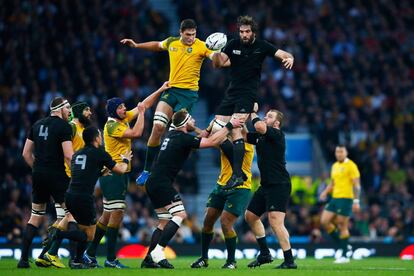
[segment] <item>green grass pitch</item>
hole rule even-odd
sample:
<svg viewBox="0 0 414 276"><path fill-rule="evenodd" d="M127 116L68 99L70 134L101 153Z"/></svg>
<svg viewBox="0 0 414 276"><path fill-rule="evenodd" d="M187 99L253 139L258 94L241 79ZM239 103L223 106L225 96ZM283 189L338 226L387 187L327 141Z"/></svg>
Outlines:
<svg viewBox="0 0 414 276"><path fill-rule="evenodd" d="M197 257L192 258L188 257L179 257L170 262L175 266L175 270L156 269L158 270L142 269L138 268L141 262L139 259L125 259L121 261L132 268L123 270L111 269L73 270L67 268L63 269L51 268L38 268L31 262L31 269L20 270L16 268L17 261L10 259L0 259L0 276L17 275L43 276L62 275L89 275L93 276L120 275L167 275L176 276L211 275L218 276L227 275L240 276L267 275L304 275L308 276L317 275L377 275L414 275L414 261L403 261L396 258L372 258L361 260L354 260L347 264L333 264L333 259L329 259L317 260L310 258L303 260L297 260L298 270L274 270L273 268L282 261L276 260L270 264L264 265L260 268L252 269L247 268L247 264L251 261L246 259L238 260L238 267L235 271L231 270L226 270L219 268L224 264L224 260L210 260L208 268L200 269L190 269L189 266ZM104 259L99 259L101 265ZM66 265L68 260L63 260Z"/></svg>

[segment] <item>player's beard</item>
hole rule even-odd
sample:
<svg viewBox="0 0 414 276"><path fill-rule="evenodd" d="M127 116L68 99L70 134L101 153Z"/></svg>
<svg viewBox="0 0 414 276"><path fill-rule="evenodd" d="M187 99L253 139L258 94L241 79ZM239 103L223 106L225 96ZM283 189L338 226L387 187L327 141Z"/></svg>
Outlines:
<svg viewBox="0 0 414 276"><path fill-rule="evenodd" d="M247 40L241 39L242 44L247 45L251 45L253 42L255 38L255 36L253 35Z"/></svg>
<svg viewBox="0 0 414 276"><path fill-rule="evenodd" d="M78 119L81 124L86 128L87 127L91 124L91 120L86 117L82 114Z"/></svg>

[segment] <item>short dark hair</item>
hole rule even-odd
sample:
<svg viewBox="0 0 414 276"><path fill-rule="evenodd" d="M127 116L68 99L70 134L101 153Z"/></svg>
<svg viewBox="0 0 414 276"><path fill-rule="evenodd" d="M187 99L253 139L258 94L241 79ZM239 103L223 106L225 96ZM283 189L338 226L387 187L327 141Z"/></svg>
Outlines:
<svg viewBox="0 0 414 276"><path fill-rule="evenodd" d="M284 117L284 114L280 111L276 109L270 109L269 112L272 112L276 114L276 120L279 121L280 125L280 127L282 126Z"/></svg>
<svg viewBox="0 0 414 276"><path fill-rule="evenodd" d="M172 122L174 126L179 126L185 119L188 113L189 112L185 109L181 109L174 114L172 118Z"/></svg>
<svg viewBox="0 0 414 276"><path fill-rule="evenodd" d="M345 144L337 144L336 147L339 148L345 148L347 151L347 148Z"/></svg>
<svg viewBox="0 0 414 276"><path fill-rule="evenodd" d="M85 128L83 132L82 137L86 145L91 145L100 134L98 128L94 126L90 126L86 128Z"/></svg>
<svg viewBox="0 0 414 276"><path fill-rule="evenodd" d="M258 25L254 19L253 18L253 17L246 15L243 16L239 16L237 19L237 25L239 30L241 25L248 25L250 26L253 33L256 33L258 29Z"/></svg>
<svg viewBox="0 0 414 276"><path fill-rule="evenodd" d="M196 22L192 19L185 19L181 22L180 27L180 31L183 32L188 29L197 29L197 27Z"/></svg>

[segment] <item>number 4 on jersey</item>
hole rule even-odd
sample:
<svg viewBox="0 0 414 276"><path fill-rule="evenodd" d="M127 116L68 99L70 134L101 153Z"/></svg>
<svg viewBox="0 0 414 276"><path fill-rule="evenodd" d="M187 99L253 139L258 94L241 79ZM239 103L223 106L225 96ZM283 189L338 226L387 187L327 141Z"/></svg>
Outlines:
<svg viewBox="0 0 414 276"><path fill-rule="evenodd" d="M47 140L48 134L48 127L44 127L44 125L41 125L39 131L39 136L44 138L45 142Z"/></svg>

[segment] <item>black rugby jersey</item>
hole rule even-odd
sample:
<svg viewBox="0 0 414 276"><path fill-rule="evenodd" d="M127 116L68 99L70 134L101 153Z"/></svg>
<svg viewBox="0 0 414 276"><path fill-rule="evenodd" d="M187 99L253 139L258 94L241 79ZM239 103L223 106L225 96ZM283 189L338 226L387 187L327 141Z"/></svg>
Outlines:
<svg viewBox="0 0 414 276"><path fill-rule="evenodd" d="M72 158L71 163L71 174L72 176L69 188L69 192L74 193L79 193L91 195L94 193L94 188L96 183L98 179L101 175L101 171L104 166L111 170L116 164L108 153L101 147L97 148L90 145L88 145L83 148L75 153Z"/></svg>
<svg viewBox="0 0 414 276"><path fill-rule="evenodd" d="M34 154L35 158L33 167L33 171L36 172L65 173L64 160L64 155L62 147L62 143L66 141L71 141L72 135L72 130L68 122L56 116L49 116L36 122L32 127L29 134L28 139L34 142Z"/></svg>
<svg viewBox="0 0 414 276"><path fill-rule="evenodd" d="M244 45L240 39L232 39L225 47L223 51L229 58L231 63L230 70L230 83L227 92L230 95L237 93L237 94L244 93L256 93L260 82L261 73L263 61L268 56L273 58L277 50L275 46L264 40L256 39L251 45Z"/></svg>
<svg viewBox="0 0 414 276"><path fill-rule="evenodd" d="M283 183L290 183L290 176L286 168L285 152L286 148L285 139L285 135L281 130L267 126L267 132L263 135L257 132L247 133L247 142L256 145L257 156L258 160L258 165L261 177L261 184L264 186L275 185Z"/></svg>
<svg viewBox="0 0 414 276"><path fill-rule="evenodd" d="M153 181L160 182L173 182L176 176L183 166L186 160L187 160L192 149L198 149L200 146L201 138L192 135L181 131L172 130L168 133L166 137L163 141L160 147L160 151L152 169L151 174L148 180L152 183Z"/></svg>

